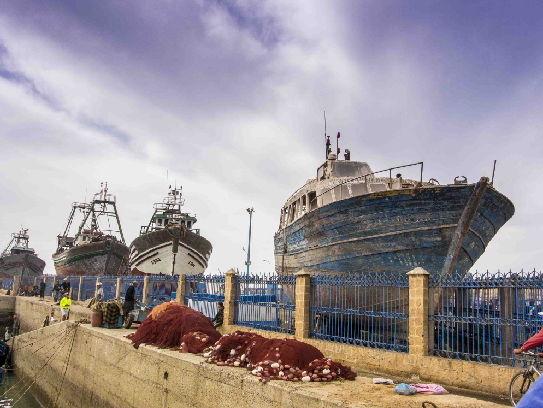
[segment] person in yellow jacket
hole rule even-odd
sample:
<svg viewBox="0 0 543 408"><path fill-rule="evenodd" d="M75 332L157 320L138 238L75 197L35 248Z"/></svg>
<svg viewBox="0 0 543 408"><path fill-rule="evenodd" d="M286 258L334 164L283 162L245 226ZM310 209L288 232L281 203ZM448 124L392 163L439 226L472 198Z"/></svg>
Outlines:
<svg viewBox="0 0 543 408"><path fill-rule="evenodd" d="M60 303L62 316L61 321L67 320L69 316L69 309L71 305L71 300L69 297L69 293L65 292L63 298Z"/></svg>

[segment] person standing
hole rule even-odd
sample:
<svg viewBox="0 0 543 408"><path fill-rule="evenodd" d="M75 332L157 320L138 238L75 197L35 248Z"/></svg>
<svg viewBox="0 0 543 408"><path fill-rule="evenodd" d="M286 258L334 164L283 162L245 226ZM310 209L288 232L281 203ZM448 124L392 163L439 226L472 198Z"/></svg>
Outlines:
<svg viewBox="0 0 543 408"><path fill-rule="evenodd" d="M44 298L46 286L45 282L42 280L40 283L39 288L40 300L44 301Z"/></svg>
<svg viewBox="0 0 543 408"><path fill-rule="evenodd" d="M69 297L69 292L65 292L63 298L60 303L61 311L62 316L61 321L66 321L69 317L69 311L71 304L71 300Z"/></svg>
<svg viewBox="0 0 543 408"><path fill-rule="evenodd" d="M102 302L104 297L104 294L101 281L96 284L97 285L96 294L95 292L96 301L98 302Z"/></svg>
<svg viewBox="0 0 543 408"><path fill-rule="evenodd" d="M14 321L13 324L13 332L12 330L13 336L14 336L18 335L20 330L20 320L15 313L13 316Z"/></svg>
<svg viewBox="0 0 543 408"><path fill-rule="evenodd" d="M55 284L53 288L54 297L54 301L57 302L59 301L60 292L61 290L61 286L60 282L56 281L55 280Z"/></svg>
<svg viewBox="0 0 543 408"><path fill-rule="evenodd" d="M65 295L67 293L69 296L70 288L70 283L68 279L69 278L65 278L62 284L62 289L64 292Z"/></svg>
<svg viewBox="0 0 543 408"><path fill-rule="evenodd" d="M135 287L139 286L138 285L138 282L132 282L134 283L130 286L128 288L125 295L125 301L123 305L123 315L126 319L126 317L130 311L134 309L135 299Z"/></svg>
<svg viewBox="0 0 543 408"><path fill-rule="evenodd" d="M9 327L6 327L5 331L4 340L7 343L11 338L11 333Z"/></svg>

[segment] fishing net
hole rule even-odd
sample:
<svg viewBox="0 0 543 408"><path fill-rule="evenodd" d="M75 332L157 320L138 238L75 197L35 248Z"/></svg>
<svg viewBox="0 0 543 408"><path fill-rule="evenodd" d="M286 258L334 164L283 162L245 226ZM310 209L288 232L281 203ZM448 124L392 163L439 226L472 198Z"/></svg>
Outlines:
<svg viewBox="0 0 543 408"><path fill-rule="evenodd" d="M203 352L206 362L223 366L246 367L263 382L271 380L326 382L341 378L353 381L357 374L347 367L324 357L320 350L309 344L292 339L268 339L257 334L243 331L237 331L229 335L220 336L207 316L177 302L168 302L154 308L152 312L140 326L137 331L127 336L132 341L135 348L144 343L161 348L179 349L183 352L199 354Z"/></svg>
<svg viewBox="0 0 543 408"><path fill-rule="evenodd" d="M167 302L153 309L152 313L142 322L137 331L125 337L132 340L134 348L138 348L143 343L152 345L161 348L180 349L184 338L190 334L194 335L186 338L187 342L187 350L195 350L190 352L200 352L209 345L215 343L221 336L219 332L215 330L213 323L204 315L188 307L176 302ZM206 341L202 343L201 336L206 336ZM197 341L203 344L201 347L196 347ZM197 339L196 332L201 339Z"/></svg>
<svg viewBox="0 0 543 408"><path fill-rule="evenodd" d="M352 380L357 376L349 367L325 358L318 349L308 344L292 339L268 339L254 333L241 331L237 331L231 334L221 337L215 345L205 350L203 355L208 363L214 363L220 366L246 367L263 382L274 380L325 382L341 378Z"/></svg>

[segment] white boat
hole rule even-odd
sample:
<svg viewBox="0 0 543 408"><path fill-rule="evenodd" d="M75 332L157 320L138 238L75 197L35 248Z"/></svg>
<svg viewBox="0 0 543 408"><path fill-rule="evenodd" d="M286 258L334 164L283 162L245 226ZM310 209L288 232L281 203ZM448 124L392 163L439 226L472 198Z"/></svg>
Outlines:
<svg viewBox="0 0 543 408"><path fill-rule="evenodd" d="M154 204L154 212L148 224L140 228L140 236L132 241L130 247L129 264L133 275L179 275L184 274L191 275L205 273L212 250L212 246L210 242L200 235L200 230L193 227L197 221L196 216L182 211L184 200L182 196L182 187L170 189L170 190L163 202Z"/></svg>

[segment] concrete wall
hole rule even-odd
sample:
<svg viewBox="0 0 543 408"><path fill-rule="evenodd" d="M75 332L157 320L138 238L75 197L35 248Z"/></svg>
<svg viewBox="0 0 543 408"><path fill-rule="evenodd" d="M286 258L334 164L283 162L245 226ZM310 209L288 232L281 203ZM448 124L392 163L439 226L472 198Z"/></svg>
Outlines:
<svg viewBox="0 0 543 408"><path fill-rule="evenodd" d="M78 325L76 332L71 322L64 322L15 337L14 361L20 374L35 378L37 386L54 402L58 396L58 408L91 407L139 408L160 407L176 408L189 407L222 407L226 408L265 407L279 408L298 407L323 407L322 394L312 392L310 387L298 387L294 384L276 381L264 386L244 369L225 368L205 363L201 356L143 346L136 350L129 341L122 336L130 331L93 328L88 325ZM327 407L346 406L340 401L327 403Z"/></svg>
<svg viewBox="0 0 543 408"><path fill-rule="evenodd" d="M319 348L325 356L350 366L356 370L375 374L379 376L386 374L415 381L431 382L446 386L451 386L495 396L508 397L510 379L521 370L509 367L428 356L418 356L410 354L357 346L308 338L298 339ZM295 338L295 336L281 333L253 329L241 326L232 325L220 328L221 333L225 334L240 330L254 332L268 338Z"/></svg>
<svg viewBox="0 0 543 408"><path fill-rule="evenodd" d="M44 301L40 301L38 297L32 297L12 296L0 295L0 317L3 313L8 317L12 320L13 312L19 315L21 327L21 333L25 333L37 329L42 328L45 317L54 311L54 317L59 320L61 319L60 307L53 302L52 298L48 298ZM91 309L83 307L77 301L72 301L72 306L70 309L70 320L90 320Z"/></svg>

